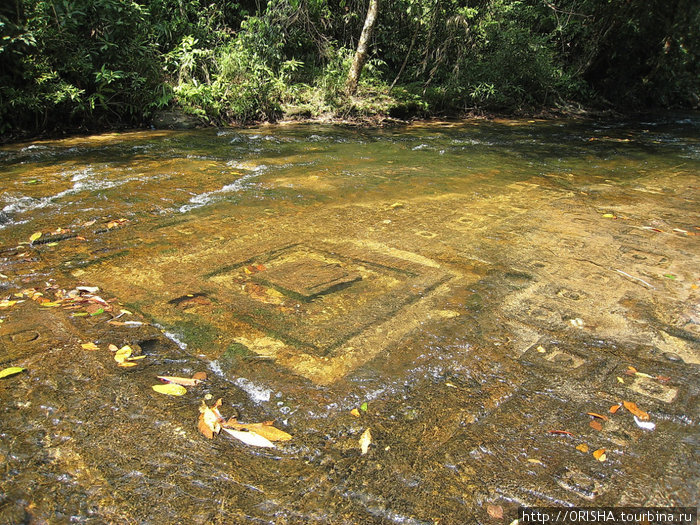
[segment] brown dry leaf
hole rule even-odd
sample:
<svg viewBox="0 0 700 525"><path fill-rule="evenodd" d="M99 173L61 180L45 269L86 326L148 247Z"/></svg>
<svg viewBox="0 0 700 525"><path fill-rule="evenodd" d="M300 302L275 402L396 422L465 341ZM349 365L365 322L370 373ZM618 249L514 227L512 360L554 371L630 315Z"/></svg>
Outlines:
<svg viewBox="0 0 700 525"><path fill-rule="evenodd" d="M502 519L503 517L503 510L502 506L498 505L489 504L488 506L487 504L487 512L489 516L495 519Z"/></svg>
<svg viewBox="0 0 700 525"><path fill-rule="evenodd" d="M198 379L194 379L172 376L157 376L157 378L169 383L173 383L184 386L196 386L202 381Z"/></svg>
<svg viewBox="0 0 700 525"><path fill-rule="evenodd" d="M221 424L225 422L218 409L218 407L222 405L222 400L218 399L212 407L208 407L203 400L199 409L200 413L198 424L198 429L206 438L213 439L214 433L218 434L221 429Z"/></svg>
<svg viewBox="0 0 700 525"><path fill-rule="evenodd" d="M608 417L597 413L589 412L588 411L587 415L597 418L601 419L604 421L608 421Z"/></svg>
<svg viewBox="0 0 700 525"><path fill-rule="evenodd" d="M292 439L291 435L274 427L272 421L248 424L238 422L233 418L222 424L223 427L230 428L235 430L253 432L265 438L270 441L288 441Z"/></svg>
<svg viewBox="0 0 700 525"><path fill-rule="evenodd" d="M611 414L615 414L619 409L622 405L621 404L617 404L610 407L609 411Z"/></svg>
<svg viewBox="0 0 700 525"><path fill-rule="evenodd" d="M636 403L633 402L623 401L623 404L626 409L641 420L644 421L649 421L649 414L642 410L637 407Z"/></svg>
<svg viewBox="0 0 700 525"><path fill-rule="evenodd" d="M205 381L207 379L207 375L206 372L200 371L193 374L192 379L196 379L201 381Z"/></svg>
<svg viewBox="0 0 700 525"><path fill-rule="evenodd" d="M99 347L93 342L90 342L86 343L82 343L81 346L83 349L92 351L99 350Z"/></svg>
<svg viewBox="0 0 700 525"><path fill-rule="evenodd" d="M599 422L601 421L595 420L595 419L589 422L590 427L598 431L602 431L602 424Z"/></svg>
<svg viewBox="0 0 700 525"><path fill-rule="evenodd" d="M589 446L587 444L583 443L577 446L576 449L583 453L588 453L589 450Z"/></svg>
<svg viewBox="0 0 700 525"><path fill-rule="evenodd" d="M547 432L551 434L560 435L566 435L571 436L575 435L572 432L563 430L548 430Z"/></svg>
<svg viewBox="0 0 700 525"><path fill-rule="evenodd" d="M606 449L601 448L593 452L593 456L599 461L602 462L606 461L607 457L605 453Z"/></svg>

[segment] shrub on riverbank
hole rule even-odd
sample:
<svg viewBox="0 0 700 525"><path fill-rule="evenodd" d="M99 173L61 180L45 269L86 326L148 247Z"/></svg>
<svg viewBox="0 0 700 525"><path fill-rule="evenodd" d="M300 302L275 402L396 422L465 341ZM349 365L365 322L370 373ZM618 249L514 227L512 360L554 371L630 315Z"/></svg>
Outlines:
<svg viewBox="0 0 700 525"><path fill-rule="evenodd" d="M698 104L700 69L698 65L700 8L688 0L601 3L590 0L559 0L555 3L530 0L386 0L381 4L368 61L363 70L358 92L349 97L344 86L364 17L364 0L283 0L227 2L219 0L9 0L0 9L0 134L33 133L71 128L146 124L155 110L174 104L210 123L275 119L284 114L302 116L396 116L455 115L469 111L520 112L567 105L602 106L620 109L659 106L691 107Z"/></svg>

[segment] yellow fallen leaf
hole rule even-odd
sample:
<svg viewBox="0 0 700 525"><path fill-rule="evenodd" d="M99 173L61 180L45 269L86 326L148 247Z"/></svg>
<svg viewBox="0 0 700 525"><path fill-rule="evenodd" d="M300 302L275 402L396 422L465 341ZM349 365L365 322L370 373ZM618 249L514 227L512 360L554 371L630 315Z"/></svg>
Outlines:
<svg viewBox="0 0 700 525"><path fill-rule="evenodd" d="M93 342L88 342L90 343L85 343L81 344L81 347L86 350L90 350L92 351L99 350L99 347Z"/></svg>
<svg viewBox="0 0 700 525"><path fill-rule="evenodd" d="M180 396L186 394L187 390L183 386L172 383L168 383L166 384L153 385L152 388L156 392L168 395L175 396Z"/></svg>
<svg viewBox="0 0 700 525"><path fill-rule="evenodd" d="M357 408L353 408L350 412L350 414L356 417L360 417L360 413L358 409Z"/></svg>
<svg viewBox="0 0 700 525"><path fill-rule="evenodd" d="M23 367L9 367L0 371L0 378L3 378L17 374L25 370Z"/></svg>
<svg viewBox="0 0 700 525"><path fill-rule="evenodd" d="M606 461L607 457L605 453L606 451L607 450L601 448L593 452L593 456L599 461L602 462Z"/></svg>
<svg viewBox="0 0 700 525"><path fill-rule="evenodd" d="M365 455L368 451L369 447L372 442L372 438L370 429L368 427L363 433L359 439L359 443L361 450L362 455Z"/></svg>
<svg viewBox="0 0 700 525"><path fill-rule="evenodd" d="M576 449L583 453L588 453L589 449L588 445L584 443L577 445Z"/></svg>
<svg viewBox="0 0 700 525"><path fill-rule="evenodd" d="M131 355L133 351L130 346L126 345L121 348L115 353L114 358L118 363L122 363L126 361Z"/></svg>
<svg viewBox="0 0 700 525"><path fill-rule="evenodd" d="M30 242L32 243L39 239L42 235L42 232L34 232L30 237Z"/></svg>
<svg viewBox="0 0 700 525"><path fill-rule="evenodd" d="M123 361L125 362L120 362L119 361L118 366L123 367L132 367L137 366L137 363L136 363L129 361Z"/></svg>
<svg viewBox="0 0 700 525"><path fill-rule="evenodd" d="M4 299L0 301L0 308L9 308L15 305L18 302L15 300L10 300Z"/></svg>

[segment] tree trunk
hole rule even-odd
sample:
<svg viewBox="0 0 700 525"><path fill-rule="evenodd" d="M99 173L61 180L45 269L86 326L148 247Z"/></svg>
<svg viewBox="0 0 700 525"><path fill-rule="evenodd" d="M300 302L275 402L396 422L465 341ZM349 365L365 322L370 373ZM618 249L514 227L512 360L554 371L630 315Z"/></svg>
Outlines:
<svg viewBox="0 0 700 525"><path fill-rule="evenodd" d="M362 32L359 40L358 45L348 76L346 83L346 92L350 95L354 95L357 90L358 81L364 65L366 61L368 52L367 48L372 36L377 16L379 0L370 0L369 6Z"/></svg>

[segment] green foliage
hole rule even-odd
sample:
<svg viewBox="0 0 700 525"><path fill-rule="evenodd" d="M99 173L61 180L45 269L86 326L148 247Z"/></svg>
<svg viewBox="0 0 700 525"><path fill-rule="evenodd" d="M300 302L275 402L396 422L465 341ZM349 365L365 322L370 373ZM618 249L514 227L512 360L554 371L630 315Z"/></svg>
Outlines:
<svg viewBox="0 0 700 525"><path fill-rule="evenodd" d="M349 98L343 89L367 8L366 0L238 0L6 0L0 7L0 133L4 135L60 129L146 124L154 111L172 104L213 123L274 119L286 112L308 116L331 115L346 116L388 114L404 117L428 114L453 114L472 109L519 111L576 103L626 107L699 105L700 4L691 0L629 0L623 3L583 0L383 0L368 62L363 70L357 95Z"/></svg>

